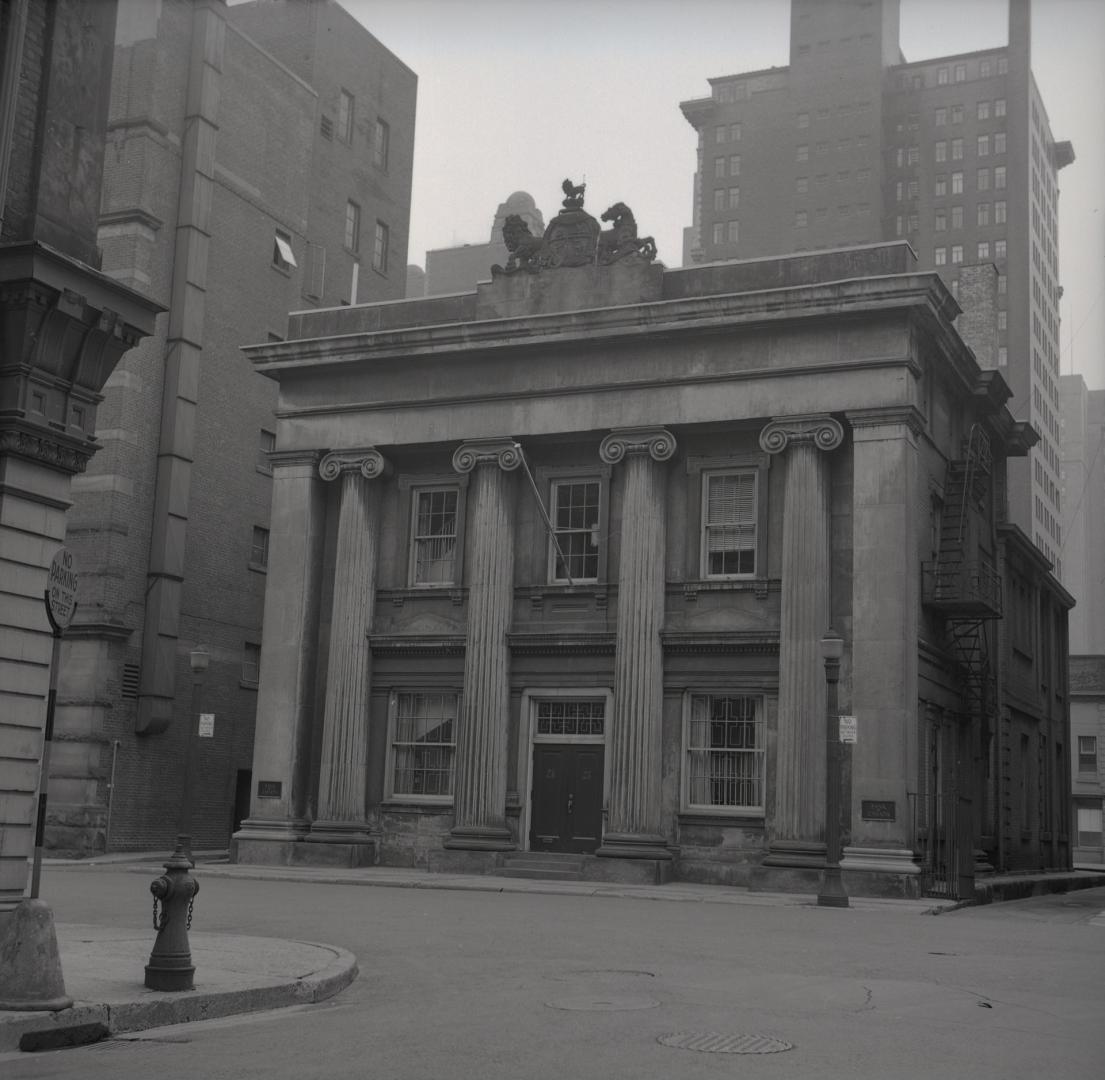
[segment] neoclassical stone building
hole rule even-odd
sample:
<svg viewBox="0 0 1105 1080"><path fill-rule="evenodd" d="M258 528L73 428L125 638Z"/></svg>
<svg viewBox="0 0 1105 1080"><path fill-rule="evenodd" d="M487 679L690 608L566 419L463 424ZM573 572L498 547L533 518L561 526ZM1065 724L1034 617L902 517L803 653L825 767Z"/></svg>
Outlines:
<svg viewBox="0 0 1105 1080"><path fill-rule="evenodd" d="M465 294L293 314L287 340L247 348L257 370L279 383L278 429L251 811L234 841L239 862L377 863L504 873L538 854L572 853L571 871L592 879L701 880L767 887L815 887L824 858L826 685L820 642L830 625L845 638L839 711L857 717L858 740L843 753L845 880L854 892L917 894L987 866L1000 736L995 623L1001 613L999 530L1006 456L1026 453L1035 435L1009 414L1001 375L983 371L953 325L960 308L935 273L919 273L906 243L667 271L642 252L614 258L571 191L538 253ZM939 734L950 724L968 750L950 754ZM1059 717L1039 737L1066 739Z"/></svg>

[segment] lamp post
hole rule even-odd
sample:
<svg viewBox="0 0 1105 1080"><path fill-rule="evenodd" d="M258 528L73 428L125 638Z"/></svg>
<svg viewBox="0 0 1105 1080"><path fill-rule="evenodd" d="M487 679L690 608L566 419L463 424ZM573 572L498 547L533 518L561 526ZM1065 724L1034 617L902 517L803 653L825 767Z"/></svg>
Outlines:
<svg viewBox="0 0 1105 1080"><path fill-rule="evenodd" d="M830 627L820 640L821 653L824 663L827 689L826 728L826 803L825 825L826 859L822 885L817 897L818 906L849 907L849 899L843 885L840 866L841 851L840 818L841 789L838 702L838 688L841 659L844 645L843 638Z"/></svg>
<svg viewBox="0 0 1105 1080"><path fill-rule="evenodd" d="M192 825L194 800L192 786L192 762L199 715L201 685L209 664L209 654L202 644L189 652L189 659L192 676L192 689L190 714L186 730L184 785L183 797L180 810L180 822L178 830L182 838L182 844L178 840L178 846L182 846L189 860L192 858Z"/></svg>

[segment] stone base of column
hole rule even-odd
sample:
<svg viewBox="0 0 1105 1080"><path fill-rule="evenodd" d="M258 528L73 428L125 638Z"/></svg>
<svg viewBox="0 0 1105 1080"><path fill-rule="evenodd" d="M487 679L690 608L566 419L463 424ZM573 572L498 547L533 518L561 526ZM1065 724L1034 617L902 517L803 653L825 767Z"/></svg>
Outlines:
<svg viewBox="0 0 1105 1080"><path fill-rule="evenodd" d="M257 865L288 865L291 848L305 838L310 829L310 823L304 819L283 819L277 820L248 818L244 820L239 831L232 835L230 847L230 862Z"/></svg>
<svg viewBox="0 0 1105 1080"><path fill-rule="evenodd" d="M841 864L842 871L860 871L915 876L922 872L911 849L901 848L856 846L849 845L844 848Z"/></svg>
<svg viewBox="0 0 1105 1080"><path fill-rule="evenodd" d="M824 843L817 841L776 839L770 842L768 855L763 858L762 865L767 866L819 869L824 867L826 859L826 847Z"/></svg>
<svg viewBox="0 0 1105 1080"><path fill-rule="evenodd" d="M673 858L665 838L659 834L613 833L604 833L602 845L595 852L597 857L614 858L647 859L669 861Z"/></svg>
<svg viewBox="0 0 1105 1080"><path fill-rule="evenodd" d="M454 850L485 851L504 851L515 850L517 845L512 833L506 826L455 826L443 843L444 848Z"/></svg>

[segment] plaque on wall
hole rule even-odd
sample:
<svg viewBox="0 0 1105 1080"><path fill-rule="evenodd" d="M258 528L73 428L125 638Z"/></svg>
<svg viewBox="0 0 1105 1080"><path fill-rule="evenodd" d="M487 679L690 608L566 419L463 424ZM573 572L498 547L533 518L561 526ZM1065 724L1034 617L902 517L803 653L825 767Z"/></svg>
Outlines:
<svg viewBox="0 0 1105 1080"><path fill-rule="evenodd" d="M861 816L863 820L896 822L896 803L891 800L861 800Z"/></svg>
<svg viewBox="0 0 1105 1080"><path fill-rule="evenodd" d="M280 798L282 794L282 781L259 780L257 786L257 798Z"/></svg>

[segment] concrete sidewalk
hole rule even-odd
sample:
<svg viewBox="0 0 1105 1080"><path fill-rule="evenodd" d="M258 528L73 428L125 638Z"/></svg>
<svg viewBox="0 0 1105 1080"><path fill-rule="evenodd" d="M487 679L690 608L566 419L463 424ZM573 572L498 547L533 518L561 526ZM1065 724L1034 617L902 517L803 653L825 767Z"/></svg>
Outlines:
<svg viewBox="0 0 1105 1080"><path fill-rule="evenodd" d="M151 928L126 929L59 923L56 930L67 994L75 1000L73 1006L55 1013L0 1011L0 1053L22 1049L46 1049L95 1041L109 1035L323 1000L347 987L358 975L356 959L350 952L330 945L234 935L191 933L191 955L197 971L195 990L175 993L154 992L143 987L144 971L155 938Z"/></svg>

